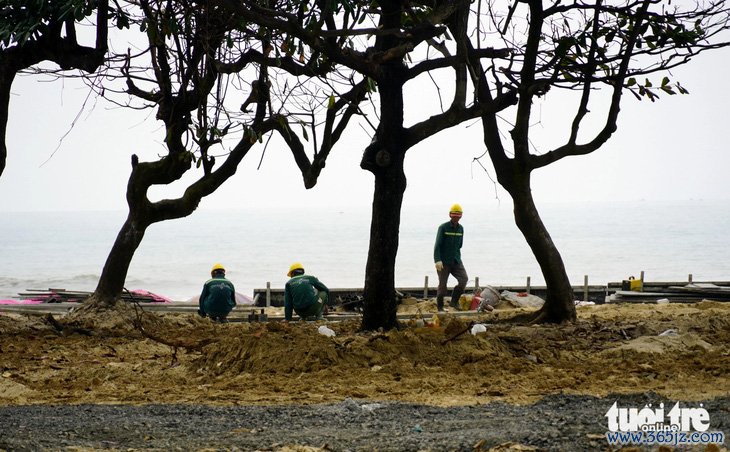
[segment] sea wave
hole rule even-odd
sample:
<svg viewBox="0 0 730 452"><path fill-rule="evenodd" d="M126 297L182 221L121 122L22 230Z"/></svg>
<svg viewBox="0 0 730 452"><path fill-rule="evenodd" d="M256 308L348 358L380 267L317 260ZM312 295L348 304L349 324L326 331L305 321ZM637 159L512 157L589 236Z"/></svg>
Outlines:
<svg viewBox="0 0 730 452"><path fill-rule="evenodd" d="M268 211L206 211L178 221L167 221L150 227L131 264L125 285L128 290L142 289L177 300L186 300L199 293L213 263L223 262L238 292L249 295L270 283L273 288L282 288L287 280L286 271L292 262L302 262L308 273L316 275L330 287L362 287L369 243L370 212L366 209L342 210L326 217L288 209L272 209ZM730 247L730 210L717 208L716 204L704 202L636 203L541 206L541 216L562 256L571 282L582 286L586 274L590 284L604 284L640 275L643 270L648 281L684 281L691 272L695 281L725 281L730 279L730 262L724 254ZM0 267L0 298L14 297L28 289L60 288L93 291L119 225L109 218L81 213L58 213L53 216L54 229L33 217L15 216L0 224L2 259ZM462 256L472 285L478 276L481 285L524 285L528 276L533 286L545 284L535 258L514 223L511 207L465 206L465 236ZM422 287L426 275L432 287L438 282L433 262L433 242L438 224L447 221L442 207L404 207L396 265L396 287ZM79 223L96 225L80 232Z"/></svg>

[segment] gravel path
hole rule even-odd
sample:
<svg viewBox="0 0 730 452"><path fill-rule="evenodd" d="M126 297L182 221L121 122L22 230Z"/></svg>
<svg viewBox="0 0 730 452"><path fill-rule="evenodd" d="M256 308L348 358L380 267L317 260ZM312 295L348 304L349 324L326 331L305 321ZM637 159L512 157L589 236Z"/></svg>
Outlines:
<svg viewBox="0 0 730 452"><path fill-rule="evenodd" d="M81 405L0 407L0 450L15 451L59 450L79 448L130 450L146 449L169 450L276 450L287 445L306 445L338 451L415 451L419 450L472 451L481 440L483 449L510 442L533 446L543 450L589 451L609 449L604 435L607 429L606 412L616 400L620 406L642 407L645 403L673 405L674 401L663 400L654 393L602 398L583 396L550 396L533 405L519 406L498 403L476 406L442 408L422 405L386 402L380 403L348 400L335 404L300 406L255 406L221 407L181 405L122 406L118 405ZM730 434L730 396L703 403L711 417L711 430ZM696 407L697 403L681 404Z"/></svg>

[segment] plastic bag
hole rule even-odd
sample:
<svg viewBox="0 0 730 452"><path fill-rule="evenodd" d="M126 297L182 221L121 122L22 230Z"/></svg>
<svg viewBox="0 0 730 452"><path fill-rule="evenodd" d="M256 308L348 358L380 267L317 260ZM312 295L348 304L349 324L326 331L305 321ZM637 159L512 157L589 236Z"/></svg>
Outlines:
<svg viewBox="0 0 730 452"><path fill-rule="evenodd" d="M325 325L321 325L318 329L318 333L324 335L328 337L333 337L335 336L335 332L331 329Z"/></svg>

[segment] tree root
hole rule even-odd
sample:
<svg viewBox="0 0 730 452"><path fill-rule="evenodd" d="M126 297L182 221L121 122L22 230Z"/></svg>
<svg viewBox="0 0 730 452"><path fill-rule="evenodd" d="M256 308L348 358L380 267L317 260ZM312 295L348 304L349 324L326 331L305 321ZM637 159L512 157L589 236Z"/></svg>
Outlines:
<svg viewBox="0 0 730 452"><path fill-rule="evenodd" d="M164 325L164 319L145 311L139 303L132 297L132 303L119 300L110 303L104 300L98 299L92 295L80 306L73 311L69 317L81 321L95 321L99 316L115 318L127 327L139 333L144 337L172 348L173 358L173 364L177 361L177 349L199 352L207 345L216 341L212 339L205 339L196 341L171 339L154 331ZM47 321L58 331L64 330L69 332L69 328L52 319ZM92 330L80 328L76 328L72 331L84 332Z"/></svg>
<svg viewBox="0 0 730 452"><path fill-rule="evenodd" d="M122 301L116 301L111 303L99 299L92 295L81 303L78 307L74 307L69 316L69 318L73 318L75 319L107 313L113 311L123 311L126 306Z"/></svg>
<svg viewBox="0 0 730 452"><path fill-rule="evenodd" d="M442 340L441 345L444 345L454 340L470 330L475 324L475 322L471 320L465 327L449 338Z"/></svg>
<svg viewBox="0 0 730 452"><path fill-rule="evenodd" d="M135 314L135 318L132 322L132 326L146 338L170 347L173 349L173 363L176 359L177 349L182 348L188 351L200 352L203 348L217 340L208 338L194 342L179 340L175 340L164 337L150 331L144 326L145 318L150 319L149 314L144 311L139 304L134 302ZM161 320L156 317L151 317L155 320Z"/></svg>
<svg viewBox="0 0 730 452"><path fill-rule="evenodd" d="M92 336L93 334L92 330L86 328L66 325L61 324L59 321L54 318L52 314L48 313L43 319L44 323L49 325L57 332L62 335L67 335L71 334L76 333L88 336Z"/></svg>
<svg viewBox="0 0 730 452"><path fill-rule="evenodd" d="M573 324L576 319L570 320L563 320L565 319L558 320L555 318L556 316L548 311L544 307L529 316L533 317L528 321L531 324Z"/></svg>
<svg viewBox="0 0 730 452"><path fill-rule="evenodd" d="M513 323L530 325L545 324L570 324L575 323L569 320L563 321L557 321L551 313L542 308L536 311L518 314L512 317L509 321Z"/></svg>

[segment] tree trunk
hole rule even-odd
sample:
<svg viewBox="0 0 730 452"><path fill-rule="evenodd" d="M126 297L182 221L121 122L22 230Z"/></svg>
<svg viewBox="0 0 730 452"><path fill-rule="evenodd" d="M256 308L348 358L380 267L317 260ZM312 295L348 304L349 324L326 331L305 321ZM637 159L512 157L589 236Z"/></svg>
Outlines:
<svg viewBox="0 0 730 452"><path fill-rule="evenodd" d="M0 56L0 177L4 171L6 164L7 151L6 142L7 123L9 119L9 114L10 92L16 73L15 69L11 66L7 59Z"/></svg>
<svg viewBox="0 0 730 452"><path fill-rule="evenodd" d="M123 290L130 264L134 255L144 236L146 229L150 223L146 221L142 221L135 212L131 210L116 239L104 265L98 284L93 296L86 303L100 307L107 306L113 306Z"/></svg>
<svg viewBox="0 0 730 452"><path fill-rule="evenodd" d="M388 330L397 327L395 287L395 262L398 250L400 217L404 191L406 187L406 179L403 169L403 154L399 153L399 162L391 162L392 166L384 170L375 172L375 184L370 235L370 240L366 270L364 293L364 310L362 324L363 330L375 330L381 328Z"/></svg>
<svg viewBox="0 0 730 452"><path fill-rule="evenodd" d="M375 184L373 201L370 240L364 288L364 309L362 325L363 330L375 330L380 328L387 330L397 327L395 285L395 262L398 250L400 218L403 197L406 187L406 179L403 166L407 148L403 141L404 134L403 125L404 106L403 101L403 85L405 81L405 67L401 61L395 61L381 66L382 76L378 82L380 94L381 112L380 124L374 140L365 150L361 164L362 168L371 171L375 177ZM400 14L398 10L394 10L389 13L390 19L397 22Z"/></svg>
<svg viewBox="0 0 730 452"><path fill-rule="evenodd" d="M561 257L538 213L531 193L529 172L521 177L516 177L508 190L513 198L515 221L531 249L540 267L546 283L547 293L544 306L537 313L534 321L538 323L553 323L572 322L576 320L576 312L574 302L574 294Z"/></svg>

